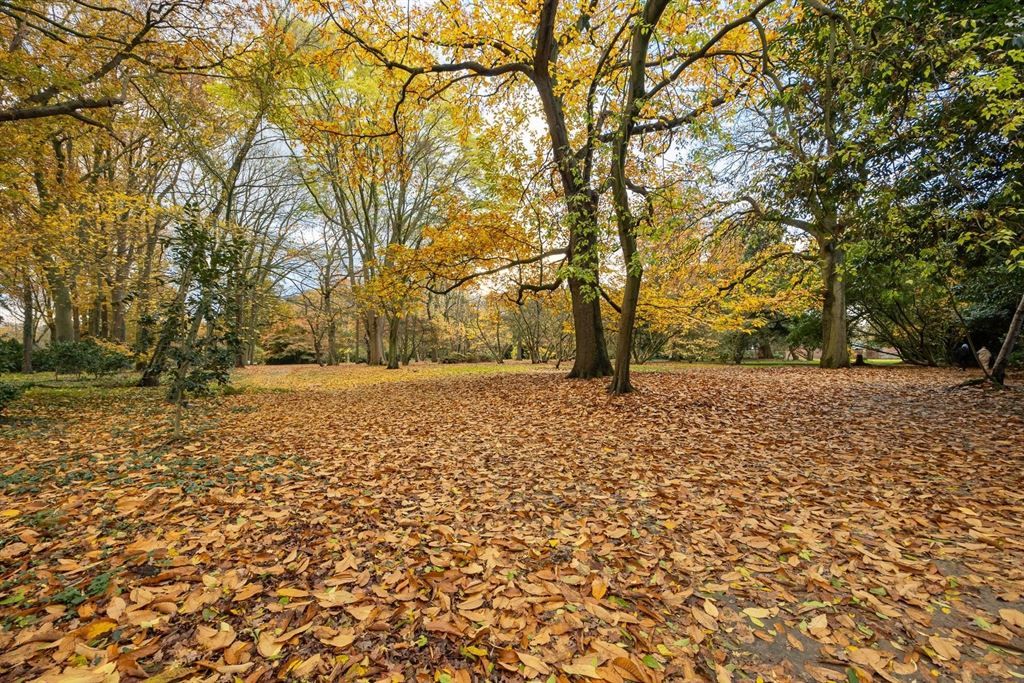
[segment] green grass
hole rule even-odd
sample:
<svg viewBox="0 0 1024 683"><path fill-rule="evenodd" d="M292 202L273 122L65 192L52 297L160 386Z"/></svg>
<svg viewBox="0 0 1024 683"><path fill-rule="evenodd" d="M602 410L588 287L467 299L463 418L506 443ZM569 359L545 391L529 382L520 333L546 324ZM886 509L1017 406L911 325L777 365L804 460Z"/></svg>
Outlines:
<svg viewBox="0 0 1024 683"><path fill-rule="evenodd" d="M65 388L71 389L80 388L117 388L134 386L140 377L139 373L131 371L124 371L96 377L90 374L83 374L79 375L67 374L56 376L51 372L21 373L0 373L0 381L5 381L28 388L30 387Z"/></svg>

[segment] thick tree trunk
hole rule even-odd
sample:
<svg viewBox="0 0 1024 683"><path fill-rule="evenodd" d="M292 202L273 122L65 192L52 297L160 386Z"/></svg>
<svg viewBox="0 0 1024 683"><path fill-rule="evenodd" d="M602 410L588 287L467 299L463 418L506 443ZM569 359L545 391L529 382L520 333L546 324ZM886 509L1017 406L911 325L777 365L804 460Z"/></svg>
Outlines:
<svg viewBox="0 0 1024 683"><path fill-rule="evenodd" d="M570 206L585 205L570 217L570 233L569 260L573 270L580 274L568 278L576 344L575 360L568 378L588 379L612 375L612 366L607 352L598 291L598 256L595 238L597 231L596 198L581 195L570 199Z"/></svg>
<svg viewBox="0 0 1024 683"><path fill-rule="evenodd" d="M76 340L73 312L74 308L70 290L61 276L51 276L50 283L52 292L54 315L54 327L52 333L52 341L61 342L69 342Z"/></svg>
<svg viewBox="0 0 1024 683"><path fill-rule="evenodd" d="M1004 384L1010 356L1020 335L1024 319L1024 294L1021 299L1012 318L1007 334L996 357L992 370L992 378L1000 384Z"/></svg>
<svg viewBox="0 0 1024 683"><path fill-rule="evenodd" d="M572 304L576 349L574 363L568 377L582 379L606 377L612 374L612 367L607 351L598 295L587 291L591 287L572 277L569 281Z"/></svg>
<svg viewBox="0 0 1024 683"><path fill-rule="evenodd" d="M382 317L374 313L369 313L367 321L367 330L368 334L367 338L368 348L368 364L372 366L383 364L384 360L383 345L383 332Z"/></svg>
<svg viewBox="0 0 1024 683"><path fill-rule="evenodd" d="M822 317L822 348L820 368L848 368L850 363L847 334L847 320L845 282L843 273L844 253L841 247L831 240L825 240L820 243L820 252L822 275L824 286Z"/></svg>
<svg viewBox="0 0 1024 683"><path fill-rule="evenodd" d="M34 307L32 287L30 278L27 271L23 278L23 324L22 337L23 343L22 372L27 373L33 372L32 363L34 340L33 332L34 326Z"/></svg>
<svg viewBox="0 0 1024 683"><path fill-rule="evenodd" d="M123 344L126 340L127 327L126 327L125 304L124 305L125 292L123 284L118 283L111 293L111 312L110 335L111 340Z"/></svg>
<svg viewBox="0 0 1024 683"><path fill-rule="evenodd" d="M388 338L387 369L399 369L400 363L400 350L399 346L400 336L400 319L397 317L389 317L388 322Z"/></svg>

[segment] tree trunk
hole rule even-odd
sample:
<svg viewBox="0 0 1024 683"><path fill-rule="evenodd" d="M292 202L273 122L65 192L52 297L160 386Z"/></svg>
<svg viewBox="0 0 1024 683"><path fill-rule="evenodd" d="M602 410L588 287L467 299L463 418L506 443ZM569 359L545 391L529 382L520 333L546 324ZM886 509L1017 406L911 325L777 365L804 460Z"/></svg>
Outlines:
<svg viewBox="0 0 1024 683"><path fill-rule="evenodd" d="M374 313L370 313L367 320L368 364L372 366L383 364L384 360L383 345L383 332L382 317Z"/></svg>
<svg viewBox="0 0 1024 683"><path fill-rule="evenodd" d="M612 366L607 352L598 291L598 252L594 242L597 231L596 198L580 195L570 200L570 206L584 204L584 208L577 210L570 218L569 260L574 272L578 274L568 278L573 317L576 346L575 360L568 378L588 379L612 375Z"/></svg>
<svg viewBox="0 0 1024 683"><path fill-rule="evenodd" d="M135 347L136 352L143 353L148 350L151 341L152 323L150 316L150 306L152 283L152 272L155 258L155 254L161 227L159 222L154 222L152 231L147 234L146 244L141 271L138 279L137 320Z"/></svg>
<svg viewBox="0 0 1024 683"><path fill-rule="evenodd" d="M234 348L234 366L237 368L244 368L246 364L245 350L242 342L244 335L244 324L245 284L241 282L236 283L236 290L234 294L233 329L233 338L232 345Z"/></svg>
<svg viewBox="0 0 1024 683"><path fill-rule="evenodd" d="M327 318L327 357L326 361L327 365L338 365L337 332L337 322L334 313L331 292L327 291L322 296L324 312Z"/></svg>
<svg viewBox="0 0 1024 683"><path fill-rule="evenodd" d="M823 298L822 321L822 348L820 368L848 368L850 363L847 334L847 320L845 283L842 271L845 256L841 247L831 240L826 240L820 243L822 276L825 289Z"/></svg>
<svg viewBox="0 0 1024 683"><path fill-rule="evenodd" d="M615 365L613 377L609 390L614 394L624 394L633 391L630 378L630 365L634 340L635 325L641 282L642 272L638 266L628 267L628 272L624 290L617 336ZM627 263L632 261L635 248L628 254Z"/></svg>
<svg viewBox="0 0 1024 683"><path fill-rule="evenodd" d="M1024 319L1024 294L1021 299L1012 318L1007 334L996 357L992 370L992 378L1000 384L1004 384L1010 356L1020 335Z"/></svg>
<svg viewBox="0 0 1024 683"><path fill-rule="evenodd" d="M23 328L22 332L23 345L22 368L22 373L29 373L33 372L32 363L34 340L33 332L34 324L34 303L33 301L31 281L27 271L23 278Z"/></svg>
<svg viewBox="0 0 1024 683"><path fill-rule="evenodd" d="M123 344L126 340L126 325L125 306L124 302L125 294L123 283L118 283L111 293L111 311L110 340Z"/></svg>
<svg viewBox="0 0 1024 683"><path fill-rule="evenodd" d="M61 342L70 342L75 340L75 328L73 316L73 303L70 290L61 276L52 276L49 278L53 297L54 325L52 336L52 341Z"/></svg>
<svg viewBox="0 0 1024 683"><path fill-rule="evenodd" d="M400 336L400 319L397 317L388 317L388 338L387 369L399 369L400 364L400 360L399 356L400 352L399 346Z"/></svg>

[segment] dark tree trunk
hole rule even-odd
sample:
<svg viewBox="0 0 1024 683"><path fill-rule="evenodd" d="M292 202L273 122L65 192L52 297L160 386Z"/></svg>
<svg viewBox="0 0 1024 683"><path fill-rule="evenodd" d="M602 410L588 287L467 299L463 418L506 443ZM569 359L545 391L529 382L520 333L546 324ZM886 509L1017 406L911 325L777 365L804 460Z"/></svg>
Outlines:
<svg viewBox="0 0 1024 683"><path fill-rule="evenodd" d="M571 206L577 206L577 211L570 217L570 234L569 255L570 263L576 275L568 278L576 344L575 360L568 377L583 379L606 377L612 374L612 367L607 351L598 290L598 256L595 238L597 233L596 198L581 194L569 200Z"/></svg>
<svg viewBox="0 0 1024 683"><path fill-rule="evenodd" d="M389 317L388 322L388 336L387 369L399 369L400 363L400 350L399 346L400 338L400 319L397 317Z"/></svg>
<svg viewBox="0 0 1024 683"><path fill-rule="evenodd" d="M51 276L50 283L53 298L54 324L52 340L58 342L70 342L75 340L74 308L70 290L61 276Z"/></svg>
<svg viewBox="0 0 1024 683"><path fill-rule="evenodd" d="M613 377L609 390L614 394L624 394L633 391L630 376L630 367L635 331L635 325L642 275L638 267L629 269L624 290L617 336L615 365ZM633 257L632 252L627 259L628 264Z"/></svg>
<svg viewBox="0 0 1024 683"><path fill-rule="evenodd" d="M367 320L368 342L368 364L372 366L384 364L383 341L383 320L381 316L375 313L370 313Z"/></svg>
<svg viewBox="0 0 1024 683"><path fill-rule="evenodd" d="M844 253L841 247L829 238L820 243L820 252L822 275L824 286L822 317L822 348L820 368L842 368L849 367L850 363L847 334L847 319L845 285L842 269L844 260Z"/></svg>
<svg viewBox="0 0 1024 683"><path fill-rule="evenodd" d="M27 373L33 372L32 363L34 340L33 332L34 326L34 310L33 293L30 278L27 271L23 278L23 325L22 336L23 344L22 367L22 372Z"/></svg>
<svg viewBox="0 0 1024 683"><path fill-rule="evenodd" d="M993 379L1000 384L1004 384L1010 356L1020 335L1024 319L1024 296L1022 296L1013 316L1006 336L993 364L992 373Z"/></svg>

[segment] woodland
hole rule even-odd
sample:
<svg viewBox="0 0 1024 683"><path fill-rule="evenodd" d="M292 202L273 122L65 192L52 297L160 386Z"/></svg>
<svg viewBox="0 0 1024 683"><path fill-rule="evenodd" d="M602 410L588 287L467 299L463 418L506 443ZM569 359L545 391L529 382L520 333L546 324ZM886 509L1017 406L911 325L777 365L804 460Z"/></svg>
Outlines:
<svg viewBox="0 0 1024 683"><path fill-rule="evenodd" d="M0 680L91 681L664 681L991 681L1024 679L1024 207L1024 9L1014 0L141 0L0 0Z"/></svg>

